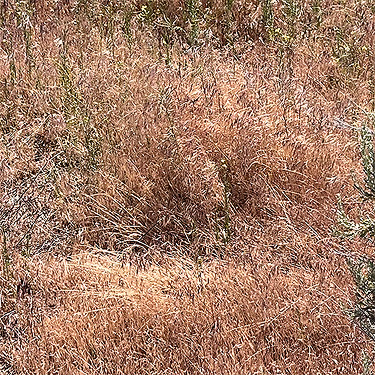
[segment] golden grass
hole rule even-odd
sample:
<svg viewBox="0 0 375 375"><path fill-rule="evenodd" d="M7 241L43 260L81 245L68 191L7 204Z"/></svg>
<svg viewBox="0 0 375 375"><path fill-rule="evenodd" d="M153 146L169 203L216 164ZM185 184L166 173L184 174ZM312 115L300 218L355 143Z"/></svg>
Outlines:
<svg viewBox="0 0 375 375"><path fill-rule="evenodd" d="M265 262L265 254L259 254L251 263L237 264L230 261L214 261L205 263L198 269L192 261L180 259L170 259L167 264L136 273L134 269L108 256L81 253L68 261L57 261L53 259L31 259L28 275L33 292L18 299L14 317L30 339L27 343L13 343L13 359L21 373L48 373L54 370L61 374L130 373L228 373L232 374L269 372L274 373L320 373L357 372L360 364L360 349L365 347L357 332L343 316L341 309L348 303L349 295L346 266L336 262L332 271L327 273L327 260L323 260L312 269L284 269L276 260ZM33 325L28 319L33 316Z"/></svg>
<svg viewBox="0 0 375 375"><path fill-rule="evenodd" d="M8 1L1 9L0 92L0 224L1 228L0 371L27 374L356 374L363 370L363 351L371 351L371 345L345 314L355 297L350 273L345 262L346 256L372 252L371 246L357 241L344 245L330 235L335 221L339 193L348 214L361 212L353 187L353 175L362 177L355 130L374 107L373 72L373 39L370 3L322 1L301 3L301 13L292 21L281 4L274 3L274 25L265 25L264 2L201 2L197 17L187 2L76 2L55 3L47 2Z"/></svg>

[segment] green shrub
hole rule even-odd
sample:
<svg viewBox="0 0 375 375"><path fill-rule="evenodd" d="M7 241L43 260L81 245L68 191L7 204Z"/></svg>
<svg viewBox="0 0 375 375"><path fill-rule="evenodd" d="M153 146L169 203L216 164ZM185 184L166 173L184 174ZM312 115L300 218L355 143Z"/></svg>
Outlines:
<svg viewBox="0 0 375 375"><path fill-rule="evenodd" d="M353 277L356 287L356 300L353 308L348 311L352 319L358 324L361 329L371 340L375 341L375 258L371 256L361 256L354 259L349 257L347 262ZM373 144L375 119L372 114L368 115L369 120L363 124L360 134L360 149L364 174L365 175L363 184L357 183L355 185L360 194L363 203L366 201L375 201L375 157ZM360 218L356 221L351 219L344 211L342 204L340 200L338 214L338 222L335 230L335 234L343 238L351 238L360 237L372 241L375 237L375 218L371 215L366 215ZM372 374L368 369L364 373Z"/></svg>

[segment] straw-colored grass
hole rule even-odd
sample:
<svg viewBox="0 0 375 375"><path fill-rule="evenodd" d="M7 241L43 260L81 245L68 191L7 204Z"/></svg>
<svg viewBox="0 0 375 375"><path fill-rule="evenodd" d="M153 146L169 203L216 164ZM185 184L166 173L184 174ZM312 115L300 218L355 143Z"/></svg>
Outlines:
<svg viewBox="0 0 375 375"><path fill-rule="evenodd" d="M332 271L327 270L327 260L317 261L310 269L293 267L287 268L274 256L265 262L266 256L255 251L254 260L242 264L220 261L204 262L199 269L190 260L172 259L162 266L152 266L146 271L138 272L107 255L80 254L67 261L57 261L53 259L32 259L27 278L33 294L18 295L16 308L10 315L7 329L10 335L18 335L9 349L20 373L49 373L54 371L60 374L101 373L167 373L174 374L191 373L224 374L265 373L355 373L359 370L361 349L366 347L359 333L343 315L342 308L346 306L350 297L346 267L331 258ZM19 328L15 334L12 322Z"/></svg>
<svg viewBox="0 0 375 375"><path fill-rule="evenodd" d="M0 6L0 225L1 229L0 326L0 372L23 374L355 374L363 372L366 354L371 357L371 344L344 312L354 304L355 291L345 259L365 252L371 255L372 245L358 241L343 243L332 237L339 194L347 214L361 212L352 179L363 180L356 131L374 106L372 2L344 1L271 2L89 1L8 1Z"/></svg>

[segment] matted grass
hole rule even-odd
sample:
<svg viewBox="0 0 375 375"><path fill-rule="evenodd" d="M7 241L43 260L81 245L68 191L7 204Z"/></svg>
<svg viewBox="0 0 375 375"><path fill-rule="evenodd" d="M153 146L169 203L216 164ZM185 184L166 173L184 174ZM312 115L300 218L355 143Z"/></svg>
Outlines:
<svg viewBox="0 0 375 375"><path fill-rule="evenodd" d="M356 133L368 111L374 110L373 45L373 13L370 2L207 2L124 2L87 1L71 2L7 1L0 7L0 224L1 228L0 363L6 373L34 374L361 374L366 355L371 356L371 345L345 313L356 298L346 258L373 251L371 244L355 241L344 244L332 236L339 194L347 214L360 213L360 203L353 188L354 179L362 180Z"/></svg>

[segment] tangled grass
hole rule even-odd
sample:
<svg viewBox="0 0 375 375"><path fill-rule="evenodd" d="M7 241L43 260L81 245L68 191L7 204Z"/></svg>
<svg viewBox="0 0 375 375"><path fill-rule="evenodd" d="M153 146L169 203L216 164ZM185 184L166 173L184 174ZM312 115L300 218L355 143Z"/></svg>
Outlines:
<svg viewBox="0 0 375 375"><path fill-rule="evenodd" d="M356 374L363 370L363 353L372 346L344 313L354 299L353 283L344 259L373 250L371 244L355 241L342 244L330 234L336 219L338 194L347 213L361 211L353 189L353 176L362 179L356 133L367 112L374 111L373 28L371 2L297 1L270 2L154 1L71 1L57 2L5 1L0 7L0 170L1 228L0 363L3 372L25 374L343 374Z"/></svg>

